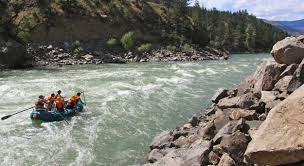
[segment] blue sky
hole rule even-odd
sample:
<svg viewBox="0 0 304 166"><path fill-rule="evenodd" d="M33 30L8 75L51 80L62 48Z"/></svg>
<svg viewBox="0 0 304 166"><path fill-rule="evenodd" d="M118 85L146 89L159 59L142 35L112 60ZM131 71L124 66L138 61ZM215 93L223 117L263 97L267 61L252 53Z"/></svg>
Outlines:
<svg viewBox="0 0 304 166"><path fill-rule="evenodd" d="M246 10L251 14L253 14L259 18L261 18L271 20L288 20L286 21L304 19L304 0L199 0L201 4L203 4L206 8L210 8L209 9L214 7L220 10L224 10L235 11L248 9Z"/></svg>

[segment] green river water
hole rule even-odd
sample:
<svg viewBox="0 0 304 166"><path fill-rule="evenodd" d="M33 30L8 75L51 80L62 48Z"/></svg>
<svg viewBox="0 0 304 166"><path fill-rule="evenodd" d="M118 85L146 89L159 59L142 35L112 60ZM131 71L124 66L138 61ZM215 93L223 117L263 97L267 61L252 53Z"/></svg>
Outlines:
<svg viewBox="0 0 304 166"><path fill-rule="evenodd" d="M264 58L268 58L270 54L249 54L247 55L234 55L227 61L212 61L169 63L147 63L68 66L55 70L13 70L0 72L0 113L1 117L32 106L37 96L41 94L47 95L54 91L61 89L65 96L71 96L74 92L84 90L87 103L86 112L74 117L69 120L70 125L64 122L44 123L40 126L34 126L29 118L29 111L14 116L4 121L0 121L0 165L59 165L80 165L123 166L143 163L153 137L162 131L171 129L186 122L192 115L210 104L210 99L217 88L222 87L231 88L237 84L256 69L256 64Z"/></svg>

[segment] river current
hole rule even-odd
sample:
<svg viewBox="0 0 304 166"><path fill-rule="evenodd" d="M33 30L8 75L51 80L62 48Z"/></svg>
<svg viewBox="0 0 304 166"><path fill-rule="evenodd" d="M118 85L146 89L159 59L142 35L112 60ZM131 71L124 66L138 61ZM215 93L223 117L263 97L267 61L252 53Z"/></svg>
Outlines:
<svg viewBox="0 0 304 166"><path fill-rule="evenodd" d="M234 87L243 79L254 71L258 62L269 57L269 54L247 54L245 55L234 55L227 61L212 61L165 63L144 63L66 66L58 69L46 70L12 70L0 72L0 117L4 116L24 109L33 106L35 100L40 94L47 95L60 89L64 96L69 96L79 91L84 91L87 104L86 111L70 119L68 124L64 122L43 123L39 126L34 126L29 118L29 111L18 114L4 121L0 121L0 165L47 165L80 165L123 166L143 163L153 137L162 131L171 129L184 123L194 114L210 104L210 100L216 89L221 87L230 88Z"/></svg>

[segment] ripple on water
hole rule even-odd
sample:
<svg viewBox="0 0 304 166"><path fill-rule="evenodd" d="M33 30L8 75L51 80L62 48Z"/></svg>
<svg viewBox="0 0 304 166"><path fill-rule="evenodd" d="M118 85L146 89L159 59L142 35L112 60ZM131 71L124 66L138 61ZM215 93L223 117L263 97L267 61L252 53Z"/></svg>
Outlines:
<svg viewBox="0 0 304 166"><path fill-rule="evenodd" d="M0 156L0 165L110 165L129 165L141 163L143 160L153 136L162 131L173 128L187 120L194 113L200 110L202 106L208 105L208 101L216 89L223 86L229 88L256 69L254 65L266 55L257 55L247 56L237 55L232 57L232 61L217 61L174 63L156 63L89 66L67 66L59 70L50 70L6 71L0 75L0 115L3 116L21 110L30 106L39 94L47 95L58 89L62 89L65 96L69 96L78 91L85 90L86 99L88 103L88 111L70 119L70 126L64 122L45 123L38 127L33 126L30 121L27 112L21 113L4 121L0 121Z"/></svg>

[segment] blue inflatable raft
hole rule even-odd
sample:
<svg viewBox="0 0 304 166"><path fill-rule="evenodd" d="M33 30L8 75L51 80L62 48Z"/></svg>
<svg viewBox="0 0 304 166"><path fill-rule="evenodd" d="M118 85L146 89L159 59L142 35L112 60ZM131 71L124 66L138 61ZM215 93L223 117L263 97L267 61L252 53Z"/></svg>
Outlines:
<svg viewBox="0 0 304 166"><path fill-rule="evenodd" d="M79 101L78 101L75 108L73 109L67 109L65 108L63 112L59 113L60 112L54 112L36 111L34 108L33 110L30 114L30 117L33 122L48 122L61 121L68 117L70 117L76 114L76 112L82 112L83 110L83 106L81 102Z"/></svg>

